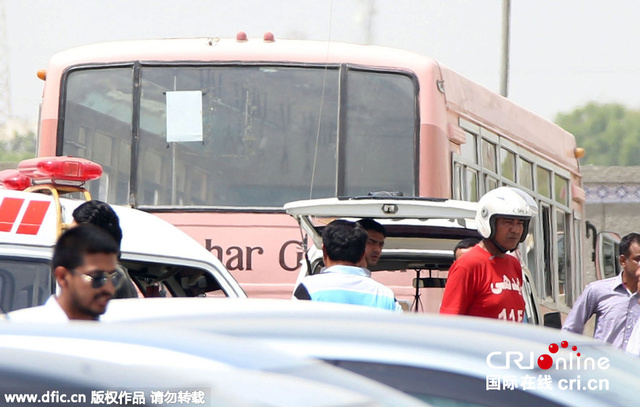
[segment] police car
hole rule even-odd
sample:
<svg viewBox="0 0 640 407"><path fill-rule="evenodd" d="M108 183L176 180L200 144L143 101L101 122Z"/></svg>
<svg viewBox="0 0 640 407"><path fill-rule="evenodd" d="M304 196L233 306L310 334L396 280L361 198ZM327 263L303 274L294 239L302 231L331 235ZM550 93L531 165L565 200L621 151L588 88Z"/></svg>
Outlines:
<svg viewBox="0 0 640 407"><path fill-rule="evenodd" d="M53 248L60 233L71 223L73 210L91 196L83 187L87 181L98 178L102 172L101 166L88 160L74 157L44 157L22 161L16 170L0 171L0 309L5 312L43 304L56 288L50 272L50 264ZM120 263L126 268L142 296L159 296L192 297L197 296L246 297L245 293L230 273L212 253L176 227L150 214L127 207L113 205L123 232ZM61 195L79 196L83 199L62 198Z"/></svg>

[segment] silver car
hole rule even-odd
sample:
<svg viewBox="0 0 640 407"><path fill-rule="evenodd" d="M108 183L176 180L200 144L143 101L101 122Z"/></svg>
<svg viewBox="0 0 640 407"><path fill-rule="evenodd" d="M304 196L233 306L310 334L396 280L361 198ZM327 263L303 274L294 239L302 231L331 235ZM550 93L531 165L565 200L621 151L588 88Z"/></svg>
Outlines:
<svg viewBox="0 0 640 407"><path fill-rule="evenodd" d="M176 329L168 323L153 327L134 324L112 324L76 321L64 324L23 324L7 320L0 322L0 404L21 403L28 405L69 405L74 402L78 405L110 404L161 405L256 406L315 406L319 407L366 406L421 406L425 404L399 391L377 382L311 358L281 350L258 341L187 329Z"/></svg>
<svg viewBox="0 0 640 407"><path fill-rule="evenodd" d="M178 299L115 300L110 303L104 320L127 322L136 327L161 326L184 332L192 330L260 340L271 346L301 355L315 357L386 384L431 404L445 406L629 406L637 401L636 378L640 376L640 360L631 357L611 345L583 336L530 324L510 324L490 319L420 313L397 313L350 305L281 300L184 298Z"/></svg>

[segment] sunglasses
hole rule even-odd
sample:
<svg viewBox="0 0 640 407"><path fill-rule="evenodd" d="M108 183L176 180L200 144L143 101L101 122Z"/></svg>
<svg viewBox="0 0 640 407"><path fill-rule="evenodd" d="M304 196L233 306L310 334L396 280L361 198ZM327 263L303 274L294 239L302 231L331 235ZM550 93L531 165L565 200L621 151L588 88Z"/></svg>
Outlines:
<svg viewBox="0 0 640 407"><path fill-rule="evenodd" d="M86 274L78 272L73 269L69 269L73 274L77 274L81 276L86 282L90 282L93 289L97 289L102 287L110 280L116 290L123 282L122 274L115 270L108 272L100 270L95 271L90 274Z"/></svg>

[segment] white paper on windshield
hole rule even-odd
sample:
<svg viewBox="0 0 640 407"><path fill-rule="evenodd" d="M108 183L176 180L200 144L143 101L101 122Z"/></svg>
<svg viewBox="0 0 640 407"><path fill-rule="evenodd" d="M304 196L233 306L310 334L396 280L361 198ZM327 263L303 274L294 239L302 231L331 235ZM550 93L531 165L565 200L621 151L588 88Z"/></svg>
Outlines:
<svg viewBox="0 0 640 407"><path fill-rule="evenodd" d="M202 91L166 91L166 116L167 142L184 142L203 141L202 106Z"/></svg>

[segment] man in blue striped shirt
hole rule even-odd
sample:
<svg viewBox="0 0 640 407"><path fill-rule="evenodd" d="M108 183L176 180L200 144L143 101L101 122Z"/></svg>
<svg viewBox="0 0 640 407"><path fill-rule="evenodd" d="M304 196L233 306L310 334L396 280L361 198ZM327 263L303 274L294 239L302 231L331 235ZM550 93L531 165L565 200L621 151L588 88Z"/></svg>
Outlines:
<svg viewBox="0 0 640 407"><path fill-rule="evenodd" d="M596 281L588 285L576 301L563 326L563 330L579 333L583 333L585 324L592 316L596 315L594 338L610 343L624 350L626 349L634 326L640 315L640 306L638 302L638 279L636 275L640 265L640 234L630 233L621 239L619 260L623 271L615 277Z"/></svg>
<svg viewBox="0 0 640 407"><path fill-rule="evenodd" d="M335 220L326 226L322 234L323 244L323 260L326 268L318 274L305 277L294 291L294 297L301 300L306 300L330 302L360 305L395 311L401 311L402 309L395 299L394 293L387 287L369 277L365 269L357 266L363 259L368 238L368 234L366 230L356 223L343 220Z"/></svg>

